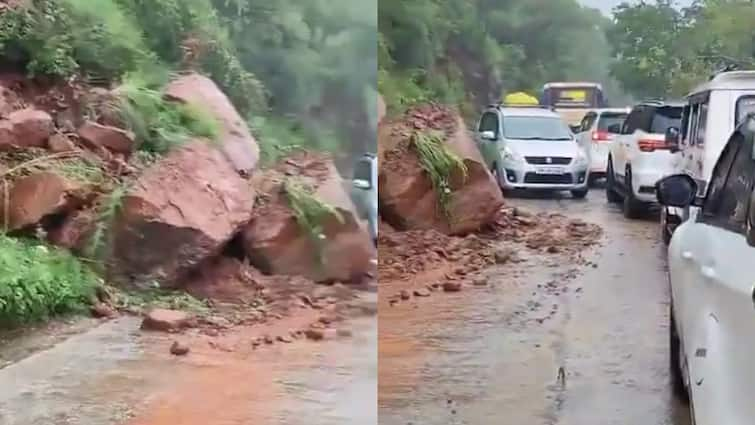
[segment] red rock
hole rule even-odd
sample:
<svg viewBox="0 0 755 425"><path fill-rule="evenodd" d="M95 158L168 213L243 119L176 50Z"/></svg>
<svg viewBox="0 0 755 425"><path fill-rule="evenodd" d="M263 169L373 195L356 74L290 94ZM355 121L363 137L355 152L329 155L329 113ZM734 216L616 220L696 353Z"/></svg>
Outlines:
<svg viewBox="0 0 755 425"><path fill-rule="evenodd" d="M170 353L177 356L183 356L187 355L190 351L190 349L188 346L177 341L174 341L170 348Z"/></svg>
<svg viewBox="0 0 755 425"><path fill-rule="evenodd" d="M168 85L165 92L168 99L182 102L192 105L206 111L218 120L221 128L220 143L222 144L223 150L238 172L249 173L255 169L259 160L259 148L256 141L249 130L244 120L226 96L210 78L197 74L191 74L177 79Z"/></svg>
<svg viewBox="0 0 755 425"><path fill-rule="evenodd" d="M50 151L54 153L58 153L73 152L77 150L76 145L66 136L62 134L53 134L49 139L47 143L47 147Z"/></svg>
<svg viewBox="0 0 755 425"><path fill-rule="evenodd" d="M48 233L48 241L52 244L59 247L65 248L77 254L83 254L88 247L91 235L93 234L97 220L96 214L90 210L79 210L68 216L64 220L61 225L57 226Z"/></svg>
<svg viewBox="0 0 755 425"><path fill-rule="evenodd" d="M185 312L165 309L153 309L146 314L140 327L145 330L149 330L167 332L171 332L181 330L192 326L192 316Z"/></svg>
<svg viewBox="0 0 755 425"><path fill-rule="evenodd" d="M0 196L0 227L10 230L17 230L37 223L45 217L72 208L78 199L74 195L74 187L64 178L54 173L44 172L17 179L9 190L7 207L5 203L5 196ZM8 222L5 224L5 212L7 208ZM0 195L5 191L0 183Z"/></svg>
<svg viewBox="0 0 755 425"><path fill-rule="evenodd" d="M6 117L11 113L16 110L21 109L22 102L19 98L16 93L4 86L0 86L0 118Z"/></svg>
<svg viewBox="0 0 755 425"><path fill-rule="evenodd" d="M317 282L352 282L362 280L369 269L374 250L365 226L359 221L357 212L348 194L344 191L341 178L331 160L327 157L310 154L303 154L289 159L289 164L283 163L260 178L257 184L263 192L270 195L265 204L256 209L254 219L244 228L243 235L244 248L254 266L266 273L303 276ZM318 244L299 225L281 186L284 174L294 174L300 183L314 188L314 196L337 211L341 219L335 216L327 217L320 223L324 237Z"/></svg>
<svg viewBox="0 0 755 425"><path fill-rule="evenodd" d="M204 141L199 140L173 151L141 175L134 183L122 201L119 213L111 227L112 257L108 263L108 275L113 282L142 286L156 280L168 286L175 285L180 277L195 269L203 260L218 254L239 228L250 220L255 199L254 192L249 182L240 177L220 151Z"/></svg>
<svg viewBox="0 0 755 425"><path fill-rule="evenodd" d="M443 285L443 290L446 292L460 292L462 289L462 284L459 282L445 282Z"/></svg>
<svg viewBox="0 0 755 425"><path fill-rule="evenodd" d="M116 316L117 312L110 306L106 304L102 303L97 303L92 306L91 311L93 316L97 318L111 318Z"/></svg>
<svg viewBox="0 0 755 425"><path fill-rule="evenodd" d="M380 163L379 190L381 216L395 228L401 230L424 229L435 229L447 234L462 235L476 231L495 220L496 214L503 204L503 199L500 191L483 160L476 145L459 115L438 106L430 105L411 110L405 115L402 121L380 125L378 132L378 150ZM459 171L450 177L451 194L450 209L450 219L439 210L438 196L427 173L423 170L409 138L415 129L419 131L438 130L446 135L445 145L462 160L468 169L466 179Z"/></svg>
<svg viewBox="0 0 755 425"><path fill-rule="evenodd" d="M323 340L325 336L323 330L319 329L308 329L304 331L306 338L314 341L318 341Z"/></svg>
<svg viewBox="0 0 755 425"><path fill-rule="evenodd" d="M53 118L47 113L36 109L27 108L9 113L5 119L0 120L0 150L7 150L13 147L25 148L34 147L38 147L43 148L47 146L47 141L54 132Z"/></svg>
<svg viewBox="0 0 755 425"><path fill-rule="evenodd" d="M104 148L112 152L124 154L130 154L136 149L135 138L133 133L116 127L103 125L90 121L86 121L78 130L78 134L82 141L92 148Z"/></svg>

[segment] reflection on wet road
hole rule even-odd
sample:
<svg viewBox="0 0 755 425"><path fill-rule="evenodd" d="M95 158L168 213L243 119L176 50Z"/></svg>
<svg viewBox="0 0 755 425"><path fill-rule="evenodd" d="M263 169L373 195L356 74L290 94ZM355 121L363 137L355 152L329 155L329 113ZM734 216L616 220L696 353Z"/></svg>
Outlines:
<svg viewBox="0 0 755 425"><path fill-rule="evenodd" d="M431 301L380 309L379 415L381 425L510 424L615 425L686 425L685 409L674 400L669 387L667 347L668 300L662 246L658 240L656 223L651 220L628 222L614 206L607 205L602 191L594 190L585 202L571 199L517 199L508 201L533 211L556 211L602 225L605 232L602 245L586 255L593 265L584 267L568 263L566 259L529 254L526 264L490 272L491 287L455 295L434 297ZM557 379L561 369L566 377Z"/></svg>

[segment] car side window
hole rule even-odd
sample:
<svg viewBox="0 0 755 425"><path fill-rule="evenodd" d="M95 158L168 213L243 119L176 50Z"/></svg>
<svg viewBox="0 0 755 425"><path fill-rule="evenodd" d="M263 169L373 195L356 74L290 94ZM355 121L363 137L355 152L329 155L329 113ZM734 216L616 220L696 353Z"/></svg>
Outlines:
<svg viewBox="0 0 755 425"><path fill-rule="evenodd" d="M694 143L699 146L703 145L705 141L705 134L707 126L707 121L708 103L704 103L699 106L699 110L697 118L697 124L694 136Z"/></svg>
<svg viewBox="0 0 755 425"><path fill-rule="evenodd" d="M744 232L750 197L755 179L755 165L752 159L750 143L746 143L743 135L737 132L732 137L714 171L710 188L703 211L703 222L737 232Z"/></svg>
<svg viewBox="0 0 755 425"><path fill-rule="evenodd" d="M694 145L694 137L696 133L696 129L699 113L699 104L692 104L690 107L690 116L688 121L688 125L686 133L685 142L687 145L692 146Z"/></svg>
<svg viewBox="0 0 755 425"><path fill-rule="evenodd" d="M497 114L493 112L485 112L480 121L479 132L488 131L493 131L497 138L499 136L500 132L498 118Z"/></svg>
<svg viewBox="0 0 755 425"><path fill-rule="evenodd" d="M690 132L689 126L691 119L691 105L688 104L684 106L682 117L682 121L680 127L680 141L682 145L687 145L686 140L687 136Z"/></svg>
<svg viewBox="0 0 755 425"><path fill-rule="evenodd" d="M624 124L622 130L622 134L633 134L639 125L640 116L642 113L642 108L636 108L631 111Z"/></svg>

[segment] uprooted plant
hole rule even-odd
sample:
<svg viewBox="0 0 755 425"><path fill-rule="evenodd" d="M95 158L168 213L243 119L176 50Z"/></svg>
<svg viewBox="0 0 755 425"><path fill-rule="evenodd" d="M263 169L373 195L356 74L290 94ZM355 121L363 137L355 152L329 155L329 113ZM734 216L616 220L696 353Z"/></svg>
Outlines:
<svg viewBox="0 0 755 425"><path fill-rule="evenodd" d="M107 250L110 244L108 237L111 226L122 205L123 199L127 192L127 187L124 185L120 185L111 192L97 208L98 213L93 232L90 238L84 254L99 266L101 266L103 259L107 257Z"/></svg>
<svg viewBox="0 0 755 425"><path fill-rule="evenodd" d="M290 179L284 182L283 189L297 222L300 227L312 241L316 248L317 261L321 264L324 262L324 243L326 239L324 232L324 224L329 218L334 217L343 224L344 219L340 212L333 207L317 197L312 189L294 180Z"/></svg>
<svg viewBox="0 0 755 425"><path fill-rule="evenodd" d="M423 132L415 131L410 139L418 154L420 165L430 178L434 189L438 197L438 206L445 217L451 220L451 205L452 195L451 180L454 173L459 172L465 181L469 172L462 159L451 151L444 142L443 133L436 131Z"/></svg>

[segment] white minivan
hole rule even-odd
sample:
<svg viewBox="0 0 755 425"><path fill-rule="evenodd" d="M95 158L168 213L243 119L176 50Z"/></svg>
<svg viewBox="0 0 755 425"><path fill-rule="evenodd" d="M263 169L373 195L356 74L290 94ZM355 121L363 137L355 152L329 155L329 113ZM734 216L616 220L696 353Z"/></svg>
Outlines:
<svg viewBox="0 0 755 425"><path fill-rule="evenodd" d="M736 127L748 113L755 111L755 71L730 71L717 74L710 80L694 89L687 97L680 128L670 128L667 134L667 144L672 145L674 151L679 151L681 155L676 155L674 167L680 173L687 174L696 180L700 195L704 194L714 166L726 142ZM668 243L674 228L681 222L689 218L691 214L696 214L698 209L694 207L681 209L668 207L661 210L661 229L664 241Z"/></svg>

